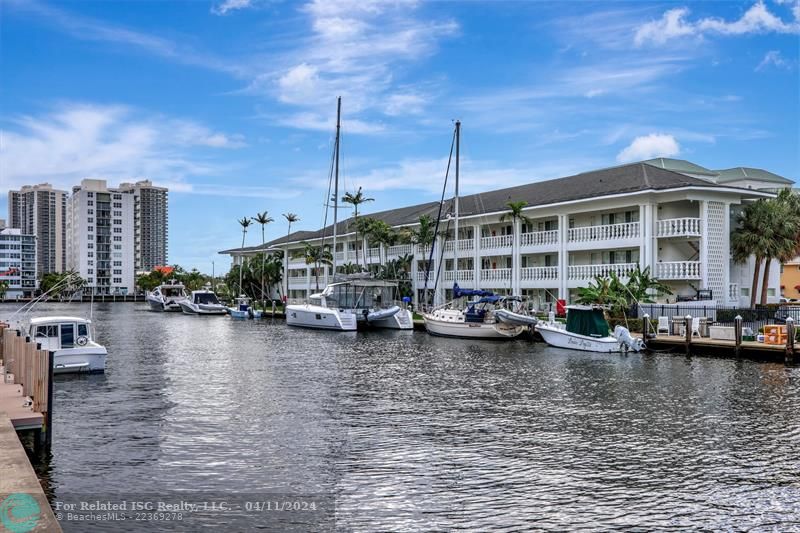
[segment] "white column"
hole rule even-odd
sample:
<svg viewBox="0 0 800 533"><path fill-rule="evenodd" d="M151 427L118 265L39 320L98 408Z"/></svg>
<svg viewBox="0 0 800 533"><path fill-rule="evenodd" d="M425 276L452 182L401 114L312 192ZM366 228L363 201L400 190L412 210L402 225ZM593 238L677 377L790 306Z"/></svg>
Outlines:
<svg viewBox="0 0 800 533"><path fill-rule="evenodd" d="M715 296L716 302L726 305L730 303L730 266L731 260L723 261L723 286L724 294L720 297ZM730 257L730 212L731 204L725 201L724 206L723 233L723 248L726 254L726 257ZM705 270L701 262L701 276ZM778 290L778 296L780 291Z"/></svg>
<svg viewBox="0 0 800 533"><path fill-rule="evenodd" d="M419 309L418 288L417 276L418 268L418 259L417 244L412 244L412 259L410 268L411 270L411 279L413 295L413 299L414 309Z"/></svg>
<svg viewBox="0 0 800 533"><path fill-rule="evenodd" d="M512 250L512 270L511 277L512 295L521 295L521 278L521 258L520 253L521 225L519 220L515 220L512 230L513 231Z"/></svg>
<svg viewBox="0 0 800 533"><path fill-rule="evenodd" d="M564 214L558 215L558 267L559 277L558 281L559 285L559 298L566 299L568 294L567 287L568 259L567 244L567 240L569 220L569 216Z"/></svg>
<svg viewBox="0 0 800 533"><path fill-rule="evenodd" d="M481 228L480 224L473 226L473 269L474 289L481 289L481 281L480 277L482 252L480 248Z"/></svg>
<svg viewBox="0 0 800 533"><path fill-rule="evenodd" d="M652 204L642 204L640 207L640 268L643 270L649 266L651 270L651 275L653 275L653 251L655 247L653 214L654 210Z"/></svg>

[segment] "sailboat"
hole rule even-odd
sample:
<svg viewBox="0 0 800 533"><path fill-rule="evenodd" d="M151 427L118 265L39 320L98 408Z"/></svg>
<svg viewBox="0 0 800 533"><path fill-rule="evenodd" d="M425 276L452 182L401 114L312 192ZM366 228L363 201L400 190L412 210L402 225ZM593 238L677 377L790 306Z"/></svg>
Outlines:
<svg viewBox="0 0 800 533"><path fill-rule="evenodd" d="M520 335L536 322L535 318L523 314L519 308L508 310L508 305L517 303L519 298L508 298L496 295L490 291L463 289L454 282L453 291L453 301L433 309L431 312L423 314L426 330L433 335L450 337L486 339L511 339ZM455 121L455 182L454 205L454 223L456 244L459 236L459 195L460 121ZM458 256L459 248L457 244L453 247L454 255L454 268L458 270ZM478 298L467 302L466 307L460 308L458 301L469 297Z"/></svg>
<svg viewBox="0 0 800 533"><path fill-rule="evenodd" d="M353 331L357 329L357 319L355 314L349 310L338 307L338 302L331 298L333 291L329 285L324 291L310 295L306 304L288 304L285 309L286 323L290 326L341 331ZM337 108L336 135L334 149L334 182L333 208L334 215L333 228L334 272L336 267L335 256L337 237L338 209L339 154L341 123L341 97L337 97Z"/></svg>

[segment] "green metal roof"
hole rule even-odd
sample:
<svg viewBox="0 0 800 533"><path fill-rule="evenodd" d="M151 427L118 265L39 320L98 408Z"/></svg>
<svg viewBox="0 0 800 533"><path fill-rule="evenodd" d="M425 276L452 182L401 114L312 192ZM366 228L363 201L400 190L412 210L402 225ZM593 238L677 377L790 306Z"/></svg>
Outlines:
<svg viewBox="0 0 800 533"><path fill-rule="evenodd" d="M686 160L667 158L657 158L643 161L643 162L649 165L685 174L694 174L715 177L719 174L716 171L708 169Z"/></svg>
<svg viewBox="0 0 800 533"><path fill-rule="evenodd" d="M718 170L719 177L717 179L717 183L726 183L734 181L738 181L747 179L784 184L789 185L794 183L794 181L762 169L747 167L735 167L730 169Z"/></svg>

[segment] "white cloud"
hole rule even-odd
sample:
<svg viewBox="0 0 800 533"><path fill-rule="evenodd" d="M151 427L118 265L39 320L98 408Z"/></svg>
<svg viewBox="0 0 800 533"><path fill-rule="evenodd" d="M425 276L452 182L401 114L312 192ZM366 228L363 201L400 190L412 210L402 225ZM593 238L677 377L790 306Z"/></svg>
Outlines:
<svg viewBox="0 0 800 533"><path fill-rule="evenodd" d="M335 127L335 116L329 114L325 115L313 112L301 112L279 117L276 121L282 125L298 129L328 132L332 132ZM385 127L381 124L346 117L342 119L342 126L348 133L359 134L375 134L385 131Z"/></svg>
<svg viewBox="0 0 800 533"><path fill-rule="evenodd" d="M693 22L688 20L689 9L685 7L671 9L665 12L660 19L648 22L638 27L635 34L634 41L637 47L648 43L659 45L677 38L701 37L707 33L714 33L724 35L738 35L758 33L780 33L789 34L800 33L800 3L795 3L793 8L794 22L786 22L771 12L763 2L759 0L746 11L738 20L728 21L715 17L703 18Z"/></svg>
<svg viewBox="0 0 800 533"><path fill-rule="evenodd" d="M226 0L218 5L212 7L212 13L219 15L224 15L231 11L242 9L252 6L252 0Z"/></svg>
<svg viewBox="0 0 800 533"><path fill-rule="evenodd" d="M680 148L676 139L671 135L656 133L637 137L624 149L617 156L617 161L622 163L649 159L657 157L672 157L680 154Z"/></svg>
<svg viewBox="0 0 800 533"><path fill-rule="evenodd" d="M412 87L397 87L405 67L433 53L440 40L456 33L458 25L453 21L423 19L416 15L417 2L355 1L330 2L325 0L313 0L299 9L308 19L310 34L304 35L299 44L277 60L278 70L258 77L245 91L254 94L265 94L300 109L278 122L301 129L318 129L318 117L331 115L336 96L342 96L345 115L357 119L349 124L367 124L366 114L379 112L392 116L405 112L410 114L422 112L426 97ZM362 127L352 133L371 133L380 129L373 127Z"/></svg>
<svg viewBox="0 0 800 533"><path fill-rule="evenodd" d="M767 52L764 57L754 70L757 71L761 71L770 66L773 66L782 69L791 69L792 65L790 61L783 58L780 52L781 51L773 50Z"/></svg>
<svg viewBox="0 0 800 533"><path fill-rule="evenodd" d="M116 180L128 180L134 177L149 177L157 181L183 181L186 177L207 175L220 170L202 151L207 149L234 148L245 145L242 135L231 135L215 131L197 122L154 114L146 114L125 106L67 103L42 116L24 116L9 119L12 127L0 129L0 157L3 161L2 182L10 188L33 182L46 181L65 188L70 187L83 178L93 176Z"/></svg>

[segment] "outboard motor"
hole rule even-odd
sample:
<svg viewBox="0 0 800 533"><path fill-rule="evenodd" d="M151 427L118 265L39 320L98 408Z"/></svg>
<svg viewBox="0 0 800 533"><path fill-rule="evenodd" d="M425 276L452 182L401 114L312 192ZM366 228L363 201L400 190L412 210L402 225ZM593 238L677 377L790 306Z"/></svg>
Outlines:
<svg viewBox="0 0 800 533"><path fill-rule="evenodd" d="M618 325L614 328L614 336L626 350L637 352L641 351L645 346L644 341L639 338L634 338L630 333L628 329L622 326Z"/></svg>

